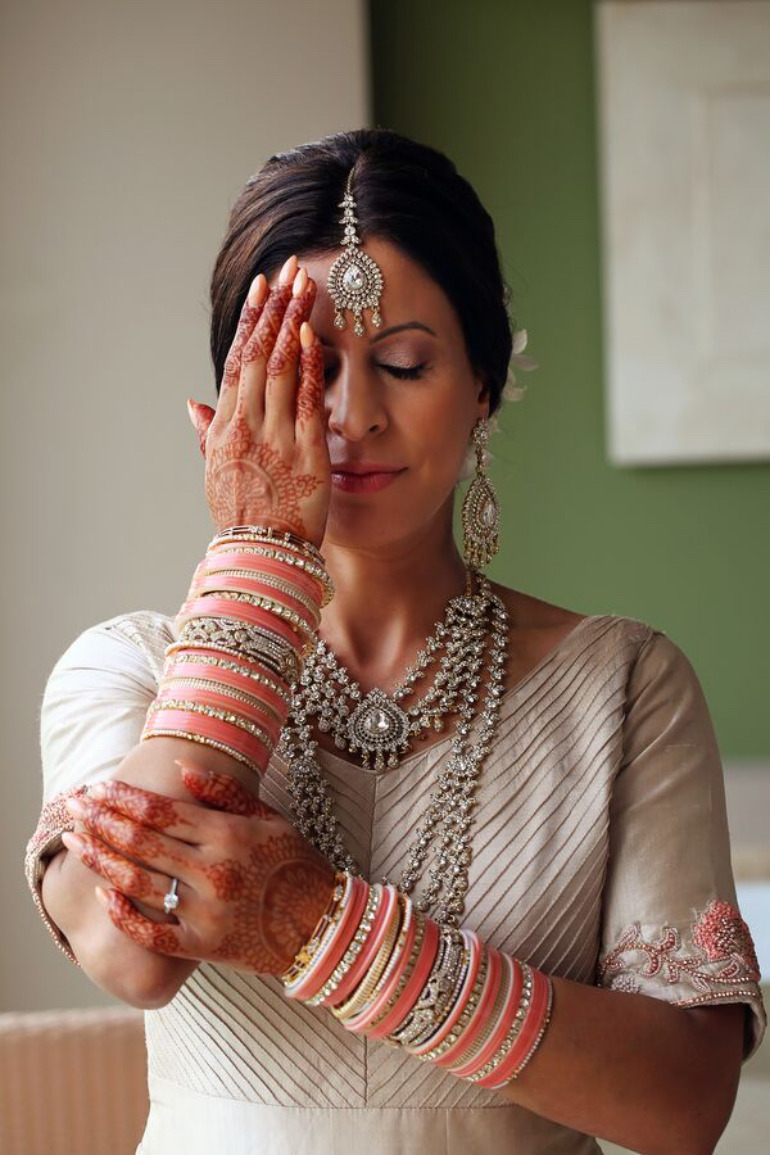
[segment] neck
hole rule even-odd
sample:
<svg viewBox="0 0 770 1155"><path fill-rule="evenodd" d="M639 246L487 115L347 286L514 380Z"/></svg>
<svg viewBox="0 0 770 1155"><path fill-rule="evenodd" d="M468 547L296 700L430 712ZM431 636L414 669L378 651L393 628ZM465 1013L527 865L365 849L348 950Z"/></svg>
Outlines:
<svg viewBox="0 0 770 1155"><path fill-rule="evenodd" d="M325 538L322 550L335 585L335 594L331 603L323 610L320 635L366 692L376 685L387 690L398 684L443 615L450 599L462 594L465 588L467 569L454 541L450 515L415 536L379 549L352 547Z"/></svg>

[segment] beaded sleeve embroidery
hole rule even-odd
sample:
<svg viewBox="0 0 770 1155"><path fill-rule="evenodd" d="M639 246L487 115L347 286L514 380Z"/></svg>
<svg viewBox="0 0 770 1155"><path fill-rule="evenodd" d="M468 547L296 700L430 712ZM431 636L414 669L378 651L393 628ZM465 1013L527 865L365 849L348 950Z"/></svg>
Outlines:
<svg viewBox="0 0 770 1155"><path fill-rule="evenodd" d="M760 971L750 930L736 907L730 903L714 899L694 920L685 941L675 927L665 924L657 936L645 938L638 923L627 928L613 948L598 961L598 985L633 992L650 993L649 983L681 987L694 993L676 999L677 1005L691 1006L754 992L740 989L742 984L759 982Z"/></svg>

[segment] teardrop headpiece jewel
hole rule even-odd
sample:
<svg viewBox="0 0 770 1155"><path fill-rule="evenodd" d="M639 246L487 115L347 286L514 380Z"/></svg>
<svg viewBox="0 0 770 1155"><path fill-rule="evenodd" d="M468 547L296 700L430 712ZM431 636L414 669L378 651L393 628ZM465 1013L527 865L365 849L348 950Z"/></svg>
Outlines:
<svg viewBox="0 0 770 1155"><path fill-rule="evenodd" d="M384 283L381 270L376 261L357 247L362 244L355 227L358 222L355 212L356 205L351 190L352 168L347 179L345 195L339 205L344 210L339 222L344 225L343 252L335 261L328 274L327 287L335 306L334 325L341 330L346 327L345 310L350 309L354 315L354 332L360 336L366 334L361 317L364 308L372 309L371 321L374 327L379 328L383 322L378 308Z"/></svg>

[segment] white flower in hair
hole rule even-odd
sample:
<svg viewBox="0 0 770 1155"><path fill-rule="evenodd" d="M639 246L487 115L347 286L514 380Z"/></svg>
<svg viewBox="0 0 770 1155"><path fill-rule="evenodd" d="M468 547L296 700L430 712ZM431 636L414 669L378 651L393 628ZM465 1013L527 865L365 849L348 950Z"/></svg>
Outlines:
<svg viewBox="0 0 770 1155"><path fill-rule="evenodd" d="M527 329L520 329L515 331L513 339L513 347L505 383L501 395L502 401L513 402L521 400L528 386L516 386L516 378L514 370L530 371L538 367L538 363L530 357L522 355L527 343ZM459 480L467 480L474 476L477 458L471 441L465 458ZM500 432L498 411L490 417L488 423L490 434ZM488 447L485 451L484 461L487 468L493 459Z"/></svg>

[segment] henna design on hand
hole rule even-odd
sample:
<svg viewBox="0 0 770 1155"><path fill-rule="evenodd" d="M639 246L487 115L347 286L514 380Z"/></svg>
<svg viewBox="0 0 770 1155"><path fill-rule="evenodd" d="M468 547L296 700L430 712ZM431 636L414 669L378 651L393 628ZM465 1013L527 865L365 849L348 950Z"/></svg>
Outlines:
<svg viewBox="0 0 770 1155"><path fill-rule="evenodd" d="M238 779L230 775L196 768L194 764L177 760L185 786L200 802L212 808L243 816L256 816L265 820L280 817L275 810L249 791Z"/></svg>
<svg viewBox="0 0 770 1155"><path fill-rule="evenodd" d="M208 456L205 487L209 508L219 530L238 524L253 524L270 520L304 537L306 532L300 509L301 500L312 495L323 482L311 474L298 474L282 458L280 453L265 442L257 442L245 416L236 413L228 430L224 444L213 448Z"/></svg>
<svg viewBox="0 0 770 1155"><path fill-rule="evenodd" d="M102 876L120 890L136 899L143 900L150 898L162 900L164 892L158 892L154 886L150 875L146 870L127 860L89 834L78 835L81 845L80 849L75 852L84 864Z"/></svg>
<svg viewBox="0 0 770 1155"><path fill-rule="evenodd" d="M261 315L266 307L264 302L254 306L248 303L248 297L243 306L233 342L226 358L220 392L230 388L238 387L241 371L242 355L245 347Z"/></svg>
<svg viewBox="0 0 770 1155"><path fill-rule="evenodd" d="M288 966L301 945L309 937L328 900L334 875L329 865L322 862L305 840L290 831L270 837L250 850L248 866L229 859L207 867L205 872L219 900L234 907L232 917L236 928L224 937L210 957L240 963L256 973L278 973Z"/></svg>
<svg viewBox="0 0 770 1155"><path fill-rule="evenodd" d="M278 337L285 312L292 293L292 284L278 285L271 289L261 315L242 351L241 363L244 367L261 357L268 358Z"/></svg>
<svg viewBox="0 0 770 1155"><path fill-rule="evenodd" d="M315 297L316 289L314 282L309 281L303 293L298 297L292 297L288 304L280 330L267 363L267 376L268 380L282 375L289 371L291 364L297 362L299 350L299 328L302 322L309 317Z"/></svg>
<svg viewBox="0 0 770 1155"><path fill-rule="evenodd" d="M323 350L320 343L314 335L314 342L308 349L301 348L300 359L300 384L297 395L297 421L300 426L313 420L323 412L323 401L325 389Z"/></svg>
<svg viewBox="0 0 770 1155"><path fill-rule="evenodd" d="M134 821L103 803L96 800L88 801L84 799L80 803L79 817L86 829L107 843L113 848L142 861L150 860L157 865L159 860L186 865L190 858L174 852L171 844L155 831Z"/></svg>

